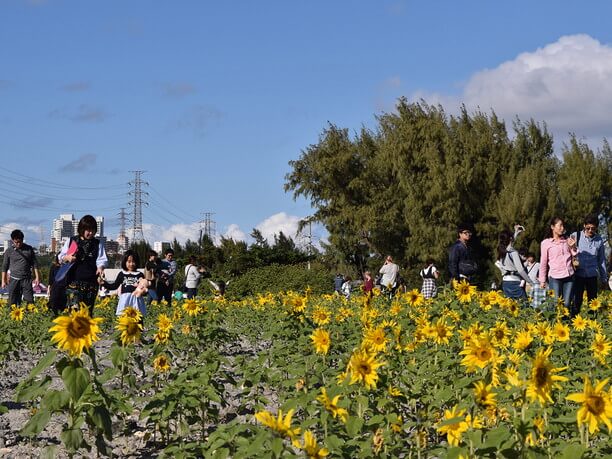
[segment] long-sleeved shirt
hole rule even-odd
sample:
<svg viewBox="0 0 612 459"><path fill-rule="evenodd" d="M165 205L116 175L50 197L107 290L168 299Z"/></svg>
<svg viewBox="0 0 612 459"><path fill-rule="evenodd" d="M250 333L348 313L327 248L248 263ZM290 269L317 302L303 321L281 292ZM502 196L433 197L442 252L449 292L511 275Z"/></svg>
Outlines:
<svg viewBox="0 0 612 459"><path fill-rule="evenodd" d="M393 286L399 272L399 268L397 264L391 262L385 264L380 268L379 273L383 275L381 281L381 285L386 287Z"/></svg>
<svg viewBox="0 0 612 459"><path fill-rule="evenodd" d="M19 250L12 246L7 249L4 255L2 267L2 272L7 273L10 269L10 277L17 279L24 279L31 278L32 274L32 269L38 269L38 263L33 248L27 244L22 244Z"/></svg>
<svg viewBox="0 0 612 459"><path fill-rule="evenodd" d="M459 281L463 278L466 278L475 273L466 273L461 271L460 265L463 263L473 262L469 247L458 239L450 248L449 253L448 270L450 274L450 278Z"/></svg>
<svg viewBox="0 0 612 459"><path fill-rule="evenodd" d="M592 238L587 236L582 230L578 241L577 232L572 235L578 242L578 252L577 257L580 263L576 271L576 275L582 278L599 277L603 283L607 283L608 277L606 264L605 249L603 240L599 234L595 234Z"/></svg>
<svg viewBox="0 0 612 459"><path fill-rule="evenodd" d="M567 242L567 239L563 238L556 240L552 238L546 238L541 243L541 252L539 278L540 283L546 283L548 277L556 279L561 279L574 275L574 269L571 261L572 255L576 255L577 249L570 249Z"/></svg>
<svg viewBox="0 0 612 459"><path fill-rule="evenodd" d="M503 260L498 260L499 265L496 264L502 272L502 280L507 281L520 281L521 279L528 283L533 283L525 268L518 252L508 245L506 256Z"/></svg>
<svg viewBox="0 0 612 459"><path fill-rule="evenodd" d="M195 265L190 264L185 267L185 284L187 288L197 288L198 282L201 276L201 274L198 269Z"/></svg>

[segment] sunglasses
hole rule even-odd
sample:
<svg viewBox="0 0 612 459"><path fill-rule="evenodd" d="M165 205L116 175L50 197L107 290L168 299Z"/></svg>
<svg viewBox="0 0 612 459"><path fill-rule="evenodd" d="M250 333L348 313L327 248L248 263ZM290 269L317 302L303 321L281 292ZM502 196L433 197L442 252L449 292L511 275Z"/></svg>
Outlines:
<svg viewBox="0 0 612 459"><path fill-rule="evenodd" d="M596 232L598 229L598 227L594 226L586 226L584 227L585 231L589 231Z"/></svg>

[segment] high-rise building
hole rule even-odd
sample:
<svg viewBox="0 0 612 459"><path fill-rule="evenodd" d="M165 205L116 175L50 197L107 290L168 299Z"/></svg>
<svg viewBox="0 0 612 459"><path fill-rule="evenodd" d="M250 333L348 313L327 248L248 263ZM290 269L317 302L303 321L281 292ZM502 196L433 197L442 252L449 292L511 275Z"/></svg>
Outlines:
<svg viewBox="0 0 612 459"><path fill-rule="evenodd" d="M105 237L104 236L104 217L100 216L96 216L95 218L97 223L97 230L98 230L95 236L99 238Z"/></svg>
<svg viewBox="0 0 612 459"><path fill-rule="evenodd" d="M171 243L170 242L160 241L155 241L153 244L153 249L157 252L160 257L163 257L163 252L167 249L171 247Z"/></svg>

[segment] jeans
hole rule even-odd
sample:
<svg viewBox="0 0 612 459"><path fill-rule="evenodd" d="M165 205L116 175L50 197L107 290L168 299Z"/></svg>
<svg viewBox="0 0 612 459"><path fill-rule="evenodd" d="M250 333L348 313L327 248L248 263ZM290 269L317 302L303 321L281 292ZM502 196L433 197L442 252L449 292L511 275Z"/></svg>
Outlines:
<svg viewBox="0 0 612 459"><path fill-rule="evenodd" d="M593 299L597 297L598 287L598 277L590 277L586 278L578 276L575 276L574 289L574 307L572 313L572 317L580 313L580 311L583 301L583 293L586 289L587 294L587 298L589 302Z"/></svg>
<svg viewBox="0 0 612 459"><path fill-rule="evenodd" d="M11 277L9 281L8 289L9 299L9 305L15 305L19 306L22 301L22 295L24 300L28 303L33 303L34 301L32 283L32 278L16 279Z"/></svg>
<svg viewBox="0 0 612 459"><path fill-rule="evenodd" d="M187 288L187 290L186 295L187 299L194 299L197 293L197 288Z"/></svg>
<svg viewBox="0 0 612 459"><path fill-rule="evenodd" d="M560 279L548 278L549 288L553 290L555 298L563 298L563 302L565 307L569 310L572 302L573 298L574 276L570 276L565 278Z"/></svg>
<svg viewBox="0 0 612 459"><path fill-rule="evenodd" d="M516 299L522 299L526 298L526 294L525 290L521 286L521 281L502 281L502 289L504 294L507 298Z"/></svg>

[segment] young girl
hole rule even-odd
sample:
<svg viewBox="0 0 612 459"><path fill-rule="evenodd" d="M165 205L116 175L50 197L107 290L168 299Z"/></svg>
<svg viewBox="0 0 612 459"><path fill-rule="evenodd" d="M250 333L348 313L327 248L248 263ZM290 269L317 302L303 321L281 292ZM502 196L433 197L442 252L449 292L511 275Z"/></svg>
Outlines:
<svg viewBox="0 0 612 459"><path fill-rule="evenodd" d="M109 290L115 290L120 288L119 297L119 301L117 306L116 315L120 316L127 307L137 308L144 317L146 310L144 298L139 292L139 285L144 277L143 273L139 272L137 268L139 264L139 258L136 252L129 250L125 252L121 265L122 269L113 283L104 281L102 285Z"/></svg>
<svg viewBox="0 0 612 459"><path fill-rule="evenodd" d="M437 288L436 281L439 277L439 273L434 264L434 260L430 257L426 262L427 266L420 271L420 276L422 277L423 281L421 292L423 294L424 298L429 299L435 297L437 294Z"/></svg>
<svg viewBox="0 0 612 459"><path fill-rule="evenodd" d="M562 219L558 217L553 217L550 222L550 237L541 241L541 253L539 277L540 287L544 290L547 280L550 289L554 291L555 297L559 298L563 298L564 306L569 309L570 307L573 294L574 276L574 268L572 264L572 256L577 254L576 241L572 238L566 238L564 235L564 223Z"/></svg>
<svg viewBox="0 0 612 459"><path fill-rule="evenodd" d="M366 271L364 274L364 278L363 289L365 295L370 296L372 295L372 291L374 287L374 281L373 279L370 271Z"/></svg>

